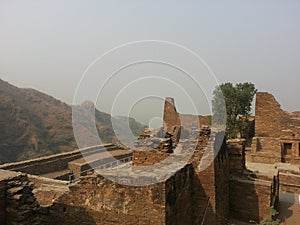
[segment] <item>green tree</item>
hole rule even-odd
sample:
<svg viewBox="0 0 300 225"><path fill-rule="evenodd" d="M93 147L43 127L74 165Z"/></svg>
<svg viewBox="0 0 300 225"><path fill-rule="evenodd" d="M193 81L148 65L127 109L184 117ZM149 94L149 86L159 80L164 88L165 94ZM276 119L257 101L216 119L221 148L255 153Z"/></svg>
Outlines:
<svg viewBox="0 0 300 225"><path fill-rule="evenodd" d="M249 128L249 118L251 111L252 102L256 92L257 91L254 84L246 82L244 83L239 83L235 85L229 82L220 85L216 87L213 93L214 97L212 102L214 118L214 122L218 124L226 124L226 133L228 138L235 138L240 133L242 137L248 132ZM226 115L226 117L223 116Z"/></svg>

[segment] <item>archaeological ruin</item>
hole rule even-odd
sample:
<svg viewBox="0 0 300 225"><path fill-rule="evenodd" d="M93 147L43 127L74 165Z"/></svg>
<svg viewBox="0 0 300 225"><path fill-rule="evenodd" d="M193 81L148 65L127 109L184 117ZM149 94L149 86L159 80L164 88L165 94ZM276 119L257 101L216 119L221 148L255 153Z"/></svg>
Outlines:
<svg viewBox="0 0 300 225"><path fill-rule="evenodd" d="M289 113L282 110L279 104L271 93L259 92L256 95L255 120L255 136L252 140L251 153L250 161L254 162L273 163L279 162L296 164L300 164L300 117L295 113Z"/></svg>
<svg viewBox="0 0 300 225"><path fill-rule="evenodd" d="M272 94L264 92L256 92L255 119L255 134L252 139L252 143L247 152L247 161L259 167L259 163L264 163L271 164L279 171L280 190L295 193L300 193L300 173L299 169L300 161L300 117L298 112L289 113L281 109L280 105Z"/></svg>
<svg viewBox="0 0 300 225"><path fill-rule="evenodd" d="M23 224L58 224L137 225L221 225L230 224L230 217L243 221L259 221L270 216L270 208L278 208L280 187L290 191L298 190L299 184L290 185L292 172L281 170L266 174L250 170L246 165L246 158L256 162L281 162L298 163L300 142L297 121L293 116L282 111L272 95L265 93L258 93L256 103L255 133L250 150L243 139L224 140L224 132L209 128L210 117L203 116L179 114L176 109L174 99L168 97L165 101L163 129L154 131L149 129L142 133L136 143L136 149L128 149L112 144L89 147L85 149L14 163L0 165L0 220L2 225ZM153 181L147 185L130 185L133 170L137 171L160 162L164 163L164 168L167 175L163 181L155 182L159 177L159 171L149 170L143 173L143 179ZM191 157L178 169L173 169L183 161L185 152L192 152ZM201 167L203 160L212 160L206 169ZM105 177L94 170L101 167L105 171ZM112 180L126 181L127 186ZM169 162L170 155L177 160Z"/></svg>

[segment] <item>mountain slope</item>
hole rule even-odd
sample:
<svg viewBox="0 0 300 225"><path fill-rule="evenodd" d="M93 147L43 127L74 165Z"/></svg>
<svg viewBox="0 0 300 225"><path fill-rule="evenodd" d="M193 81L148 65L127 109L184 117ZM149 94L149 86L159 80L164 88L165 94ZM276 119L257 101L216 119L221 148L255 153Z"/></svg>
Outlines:
<svg viewBox="0 0 300 225"><path fill-rule="evenodd" d="M73 134L72 121L72 107L48 95L42 93L33 89L26 89L18 88L0 79L0 164L8 162L16 161L73 150L77 147ZM106 142L111 142L115 137L111 124L111 118L109 114L95 110L95 117L97 128L102 140ZM134 120L130 119L135 129L135 133L141 132L145 127ZM86 107L83 103L83 107Z"/></svg>

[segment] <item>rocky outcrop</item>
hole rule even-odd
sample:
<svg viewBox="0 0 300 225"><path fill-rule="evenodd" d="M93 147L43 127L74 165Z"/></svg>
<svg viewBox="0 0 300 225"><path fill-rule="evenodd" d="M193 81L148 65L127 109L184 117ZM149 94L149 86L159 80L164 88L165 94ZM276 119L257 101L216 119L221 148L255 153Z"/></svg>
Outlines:
<svg viewBox="0 0 300 225"><path fill-rule="evenodd" d="M36 200L32 191L33 189L33 183L29 181L27 175L20 173L0 170L0 221L6 221L6 225L39 225L39 212L40 208L38 203Z"/></svg>

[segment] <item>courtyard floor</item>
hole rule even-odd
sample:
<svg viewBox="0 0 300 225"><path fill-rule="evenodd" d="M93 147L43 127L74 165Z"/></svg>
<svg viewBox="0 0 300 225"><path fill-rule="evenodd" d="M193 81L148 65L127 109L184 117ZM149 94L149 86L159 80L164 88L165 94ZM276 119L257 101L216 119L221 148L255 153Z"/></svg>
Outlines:
<svg viewBox="0 0 300 225"><path fill-rule="evenodd" d="M284 225L299 225L300 223L300 213L299 196L298 194L290 193L280 193L280 200L279 209L280 213L279 216L282 222L281 224Z"/></svg>

